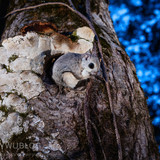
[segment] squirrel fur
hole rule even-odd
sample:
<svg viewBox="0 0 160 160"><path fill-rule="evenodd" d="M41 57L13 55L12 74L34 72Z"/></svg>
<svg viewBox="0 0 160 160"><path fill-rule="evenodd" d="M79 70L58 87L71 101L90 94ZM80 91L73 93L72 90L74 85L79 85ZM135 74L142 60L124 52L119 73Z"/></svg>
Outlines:
<svg viewBox="0 0 160 160"><path fill-rule="evenodd" d="M68 87L73 89L74 88L75 88L79 81L85 80L91 77L92 76L96 75L100 68L100 64L98 59L96 56L92 55L87 53L83 54L72 53L68 53L63 55L55 61L52 71L52 77L55 82L60 86Z"/></svg>

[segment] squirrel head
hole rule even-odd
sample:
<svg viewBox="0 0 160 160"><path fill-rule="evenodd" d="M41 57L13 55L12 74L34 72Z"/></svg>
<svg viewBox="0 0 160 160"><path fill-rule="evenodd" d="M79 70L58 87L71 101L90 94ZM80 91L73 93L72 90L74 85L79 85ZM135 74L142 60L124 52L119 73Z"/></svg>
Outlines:
<svg viewBox="0 0 160 160"><path fill-rule="evenodd" d="M100 68L100 63L98 58L94 55L89 54L85 54L83 58L82 59L82 67L86 73L88 73L90 75L96 75L97 71L98 72Z"/></svg>

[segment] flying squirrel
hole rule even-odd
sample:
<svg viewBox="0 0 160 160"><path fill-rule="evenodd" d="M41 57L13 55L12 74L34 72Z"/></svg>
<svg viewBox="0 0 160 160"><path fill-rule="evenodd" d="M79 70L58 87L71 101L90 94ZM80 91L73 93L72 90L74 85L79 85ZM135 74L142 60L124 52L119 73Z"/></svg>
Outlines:
<svg viewBox="0 0 160 160"><path fill-rule="evenodd" d="M63 55L55 61L52 71L52 77L55 82L60 86L68 87L74 89L80 81L85 80L92 77L96 75L100 68L100 64L98 58L95 56L89 53L89 51L84 54L70 53L68 53Z"/></svg>

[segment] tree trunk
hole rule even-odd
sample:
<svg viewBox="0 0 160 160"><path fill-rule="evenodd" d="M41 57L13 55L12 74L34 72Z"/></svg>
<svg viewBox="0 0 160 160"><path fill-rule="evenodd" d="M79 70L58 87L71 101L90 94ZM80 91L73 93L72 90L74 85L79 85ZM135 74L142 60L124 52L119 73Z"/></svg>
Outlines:
<svg viewBox="0 0 160 160"><path fill-rule="evenodd" d="M80 91L76 90L65 91L65 93L59 93L57 85L46 80L47 74L45 76L42 89L39 89L38 86L29 90L23 91L23 95L15 90L4 92L0 84L1 117L0 132L4 132L5 125L16 119L18 129L12 129L16 125L10 124L11 130L7 130L6 134L11 133L7 139L1 141L0 153L1 159L35 159L71 159L84 160L95 159L104 160L102 159L115 160L119 159L128 160L158 160L158 148L156 144L144 93L137 78L135 68L119 41L115 32L113 26L108 9L108 2L104 0L91 0L91 18L101 43L108 81L110 88L113 111L109 100L109 94L103 81L96 79L90 81L84 90ZM23 27L35 22L48 22L52 23L57 27L58 33L67 34L72 32L78 28L89 25L81 17L66 7L61 5L49 5L30 10L28 10L16 13L7 17L5 28L2 36L2 40L21 34ZM17 108L13 108L12 104L8 104L3 102L14 94L28 106L25 112L20 112ZM38 1L28 1L16 0L9 3L9 11L16 9L41 3ZM74 5L82 14L87 15L85 11L85 2L74 0ZM34 74L30 71L16 72L22 78L27 77L31 78L38 75ZM1 62L2 66L1 69L6 69L8 74L14 74ZM37 92L36 96L30 97L30 91ZM122 149L122 158L118 155ZM6 144L12 145L8 148ZM31 84L32 80L27 80ZM70 4L65 1L60 1L66 3Z"/></svg>

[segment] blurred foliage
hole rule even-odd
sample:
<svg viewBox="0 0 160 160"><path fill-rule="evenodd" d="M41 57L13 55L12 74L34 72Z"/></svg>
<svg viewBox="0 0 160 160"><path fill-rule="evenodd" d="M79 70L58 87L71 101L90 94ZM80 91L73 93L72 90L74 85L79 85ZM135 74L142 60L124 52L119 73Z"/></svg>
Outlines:
<svg viewBox="0 0 160 160"><path fill-rule="evenodd" d="M136 67L138 77L142 87L145 92L146 96L148 99L147 101L150 113L155 130L155 135L158 143L160 146L160 1L158 0L118 0L120 1L114 0L110 0L110 8L109 8L115 29L121 43L125 48L127 53Z"/></svg>

